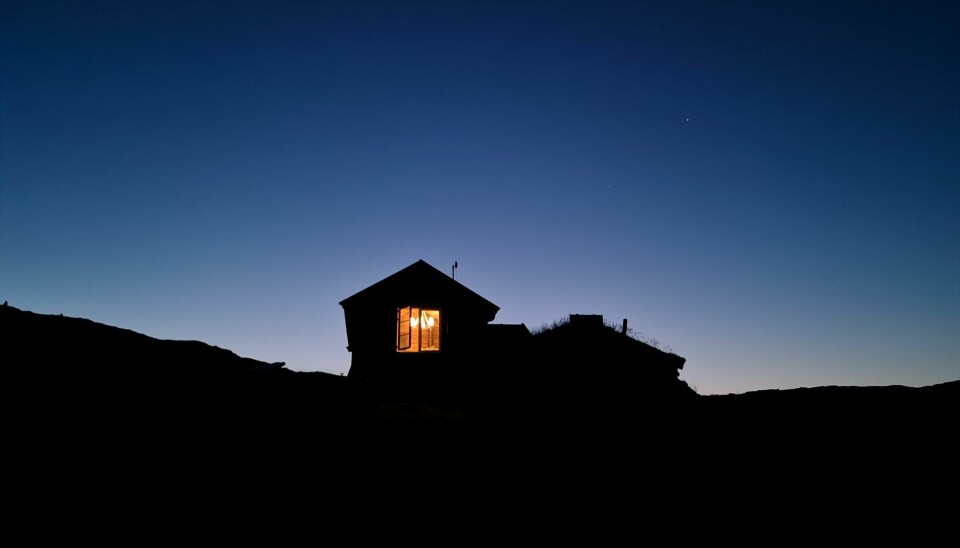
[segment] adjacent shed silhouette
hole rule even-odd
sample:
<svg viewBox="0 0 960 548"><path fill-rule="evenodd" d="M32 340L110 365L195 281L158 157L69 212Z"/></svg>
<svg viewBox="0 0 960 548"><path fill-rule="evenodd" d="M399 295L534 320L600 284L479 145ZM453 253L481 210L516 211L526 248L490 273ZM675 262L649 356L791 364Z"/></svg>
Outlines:
<svg viewBox="0 0 960 548"><path fill-rule="evenodd" d="M529 334L525 326L489 326L500 308L421 259L411 265L341 301L344 311L349 351L352 355L349 378L365 381L385 381L391 384L450 380L468 373L478 357L486 354L487 347L505 331Z"/></svg>

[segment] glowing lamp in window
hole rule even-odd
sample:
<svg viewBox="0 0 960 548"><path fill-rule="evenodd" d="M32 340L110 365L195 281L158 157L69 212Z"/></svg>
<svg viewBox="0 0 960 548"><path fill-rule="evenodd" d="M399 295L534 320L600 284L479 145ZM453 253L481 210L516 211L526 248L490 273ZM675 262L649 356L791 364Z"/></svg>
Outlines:
<svg viewBox="0 0 960 548"><path fill-rule="evenodd" d="M397 317L397 352L427 352L440 350L440 311L424 309L413 307L398 308Z"/></svg>

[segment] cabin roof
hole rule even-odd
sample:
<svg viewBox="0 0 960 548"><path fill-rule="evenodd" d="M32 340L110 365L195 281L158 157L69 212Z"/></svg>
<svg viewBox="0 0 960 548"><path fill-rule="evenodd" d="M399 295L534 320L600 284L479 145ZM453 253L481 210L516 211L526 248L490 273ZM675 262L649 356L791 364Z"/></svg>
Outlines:
<svg viewBox="0 0 960 548"><path fill-rule="evenodd" d="M386 304L402 306L416 306L439 301L461 307L473 309L491 321L499 310L499 307L421 259L409 266L393 274L346 298L339 303L345 309L355 307Z"/></svg>

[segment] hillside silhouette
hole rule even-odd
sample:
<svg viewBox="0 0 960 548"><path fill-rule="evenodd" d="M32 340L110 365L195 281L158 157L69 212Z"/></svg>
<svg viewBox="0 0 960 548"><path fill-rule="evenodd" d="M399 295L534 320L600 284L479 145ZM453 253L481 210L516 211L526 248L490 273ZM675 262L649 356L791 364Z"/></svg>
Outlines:
<svg viewBox="0 0 960 548"><path fill-rule="evenodd" d="M611 485L653 496L666 507L685 504L695 489L716 495L730 489L767 494L773 481L779 494L846 487L858 500L887 486L917 497L930 485L955 481L955 425L960 380L928 387L830 387L760 391L728 396L699 396L676 376L683 358L632 339L607 326L564 323L531 336L508 362L480 353L471 368L488 372L448 393L388 390L329 374L295 372L196 341L166 341L84 319L38 314L2 305L3 361L12 405L7 454L18 505L34 512L60 511L86 503L94 493L111 511L169 496L194 510L213 505L240 508L262 507L266 500L305 501L331 511L385 492L402 492L408 501L441 496L461 502L466 493L501 493L518 488L557 511L573 497L598 497ZM633 368L647 354L668 367Z"/></svg>

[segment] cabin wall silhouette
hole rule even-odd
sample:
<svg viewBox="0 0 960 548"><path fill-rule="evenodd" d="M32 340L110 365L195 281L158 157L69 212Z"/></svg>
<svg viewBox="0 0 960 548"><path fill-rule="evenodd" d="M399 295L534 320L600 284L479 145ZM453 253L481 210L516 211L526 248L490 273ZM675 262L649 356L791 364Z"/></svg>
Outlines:
<svg viewBox="0 0 960 548"><path fill-rule="evenodd" d="M491 324L500 308L424 261L419 260L411 265L341 301L344 312L351 365L348 376L351 380L391 387L450 387L474 381L482 374L483 364L495 350L502 356L521 346L531 334L523 324L511 325Z"/></svg>

